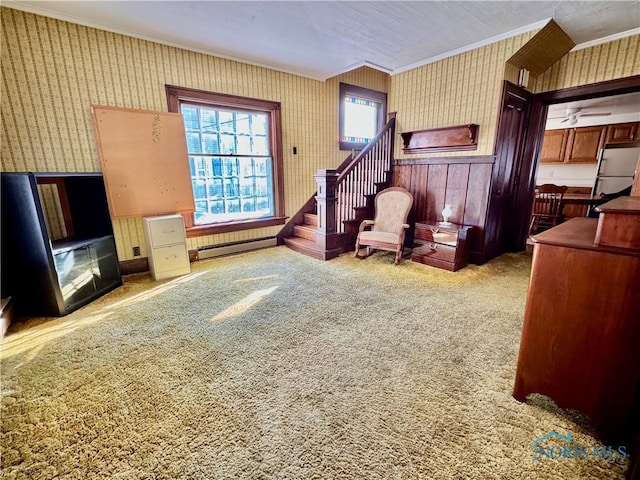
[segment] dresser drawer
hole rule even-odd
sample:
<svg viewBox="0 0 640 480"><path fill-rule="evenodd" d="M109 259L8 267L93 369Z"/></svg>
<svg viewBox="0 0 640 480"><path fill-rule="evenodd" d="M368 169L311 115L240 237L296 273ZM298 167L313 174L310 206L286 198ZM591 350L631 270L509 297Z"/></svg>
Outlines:
<svg viewBox="0 0 640 480"><path fill-rule="evenodd" d="M444 230L439 228L427 227L416 224L415 233L415 239L422 240L429 242L435 242L441 244L446 244L454 247L457 245L458 235L457 231Z"/></svg>
<svg viewBox="0 0 640 480"><path fill-rule="evenodd" d="M164 247L154 248L152 253L153 257L153 267L156 272L163 272L186 268L189 268L189 259L185 244L178 244Z"/></svg>
<svg viewBox="0 0 640 480"><path fill-rule="evenodd" d="M428 257L452 263L455 262L456 252L456 248L445 244L430 242L421 242L419 246L414 247L412 254L414 256Z"/></svg>
<svg viewBox="0 0 640 480"><path fill-rule="evenodd" d="M178 214L143 218L143 224L147 248L150 272L156 280L187 274L190 272L190 266L186 241L186 236L183 216Z"/></svg>
<svg viewBox="0 0 640 480"><path fill-rule="evenodd" d="M152 247L157 247L175 244L185 242L185 231L183 218L180 216L169 216L167 217L158 217L148 222L149 236Z"/></svg>

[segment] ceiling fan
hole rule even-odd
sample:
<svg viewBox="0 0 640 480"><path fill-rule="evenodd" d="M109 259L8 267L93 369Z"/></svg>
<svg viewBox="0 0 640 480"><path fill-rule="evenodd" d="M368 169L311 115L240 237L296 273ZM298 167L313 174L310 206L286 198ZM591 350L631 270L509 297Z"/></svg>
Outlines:
<svg viewBox="0 0 640 480"><path fill-rule="evenodd" d="M568 122L569 125L575 125L580 117L595 116L606 116L611 115L611 112L591 113L582 113L583 108L579 107L567 107L565 115L560 117L549 117L549 119L557 119L564 118L560 123Z"/></svg>

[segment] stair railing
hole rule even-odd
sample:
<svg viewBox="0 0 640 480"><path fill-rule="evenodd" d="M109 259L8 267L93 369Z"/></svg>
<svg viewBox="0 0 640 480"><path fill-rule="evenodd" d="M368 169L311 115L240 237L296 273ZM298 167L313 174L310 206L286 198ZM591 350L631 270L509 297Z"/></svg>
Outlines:
<svg viewBox="0 0 640 480"><path fill-rule="evenodd" d="M366 206L366 195L375 195L378 185L387 181L387 176L392 167L395 126L395 112L390 114L388 122L366 147L350 160L348 164L343 163L338 171L338 175L335 181L335 221L326 224L335 223L335 233L344 233L345 229L344 221L352 219L356 208Z"/></svg>
<svg viewBox="0 0 640 480"><path fill-rule="evenodd" d="M355 217L355 208L366 205L366 195L375 194L378 184L387 181L387 176L392 167L393 158L396 112L388 114L388 120L381 130L364 149L357 154L353 152L335 169L321 169L314 175L317 185L317 191L288 222L279 234L280 239L292 234L295 225L303 222L304 214L315 208L319 234L318 241L326 251L337 247L339 234L345 232L344 221Z"/></svg>

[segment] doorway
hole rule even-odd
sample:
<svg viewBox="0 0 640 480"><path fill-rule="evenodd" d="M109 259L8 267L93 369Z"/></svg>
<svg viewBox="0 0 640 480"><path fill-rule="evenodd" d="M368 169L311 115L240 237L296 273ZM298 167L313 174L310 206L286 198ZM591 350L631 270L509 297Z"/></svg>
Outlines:
<svg viewBox="0 0 640 480"><path fill-rule="evenodd" d="M552 105L565 104L572 102L578 102L632 93L640 91L640 75L630 77L542 93L533 95L531 112L529 118L529 127L526 133L524 150L521 162L521 170L520 180L513 199L513 220L512 224L517 238L515 251L525 250L534 195L534 191L538 174L539 162L548 114Z"/></svg>

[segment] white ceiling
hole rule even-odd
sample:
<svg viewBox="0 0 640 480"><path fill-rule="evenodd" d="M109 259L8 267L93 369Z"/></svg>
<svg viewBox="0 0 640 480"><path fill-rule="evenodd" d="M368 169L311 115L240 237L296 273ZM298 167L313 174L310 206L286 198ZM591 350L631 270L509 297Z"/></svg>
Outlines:
<svg viewBox="0 0 640 480"><path fill-rule="evenodd" d="M292 1L3 1L5 6L170 45L322 80L364 65L394 74L519 33L541 27L552 17L578 46L586 46L603 40L640 32L640 1Z"/></svg>

